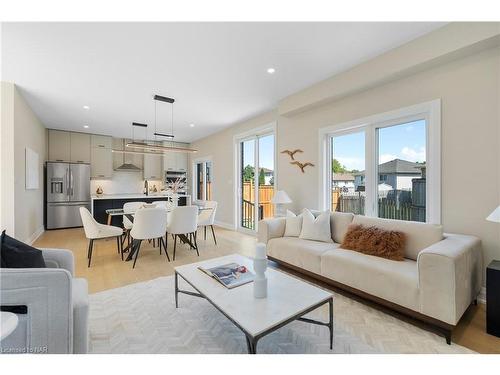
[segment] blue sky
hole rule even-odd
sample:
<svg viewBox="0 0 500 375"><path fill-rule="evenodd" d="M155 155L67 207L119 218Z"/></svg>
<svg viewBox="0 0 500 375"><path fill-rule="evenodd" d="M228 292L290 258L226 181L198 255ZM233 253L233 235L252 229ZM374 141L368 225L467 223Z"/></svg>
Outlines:
<svg viewBox="0 0 500 375"><path fill-rule="evenodd" d="M274 135L271 135L259 138L259 151L260 167L264 167L269 169L274 170ZM244 165L254 165L254 141L248 141L244 143Z"/></svg>
<svg viewBox="0 0 500 375"><path fill-rule="evenodd" d="M379 163L383 163L397 158L415 162L421 162L425 161L425 119L403 124L379 129ZM360 170L365 169L365 141L364 132L359 132L334 138L333 150L335 158L349 170L355 169Z"/></svg>

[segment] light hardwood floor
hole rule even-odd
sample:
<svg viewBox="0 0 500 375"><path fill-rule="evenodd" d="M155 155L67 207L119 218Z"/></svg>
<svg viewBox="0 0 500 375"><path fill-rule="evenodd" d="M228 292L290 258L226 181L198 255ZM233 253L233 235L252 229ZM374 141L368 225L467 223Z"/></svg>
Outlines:
<svg viewBox="0 0 500 375"><path fill-rule="evenodd" d="M216 228L218 245L214 244L210 231L207 231L207 240L203 240L203 231L198 232L200 257L186 245L177 246L176 262L168 262L164 253L159 254L159 248L154 248L146 240L142 245L135 269L132 269L132 262L122 262L117 252L115 239L95 241L91 267L87 269L87 249L88 243L81 228L47 231L35 242L34 246L43 247L64 248L73 251L75 258L75 272L77 277L83 277L88 280L89 292L93 293L159 277L173 274L175 266L234 253L251 256L256 242L254 237L237 232ZM500 339L485 333L485 306L480 304L470 307L453 333L452 341L481 353L500 353ZM173 243L170 237L168 246L169 254L172 255Z"/></svg>

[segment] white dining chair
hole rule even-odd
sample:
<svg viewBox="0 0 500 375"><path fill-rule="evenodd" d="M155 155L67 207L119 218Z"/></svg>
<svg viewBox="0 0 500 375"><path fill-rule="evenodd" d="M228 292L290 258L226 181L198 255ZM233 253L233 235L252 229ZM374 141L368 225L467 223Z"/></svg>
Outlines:
<svg viewBox="0 0 500 375"><path fill-rule="evenodd" d="M201 209L198 216L198 228L203 227L204 229L204 240L208 239L207 238L207 227L210 226L215 244L217 244L217 242L213 225L214 225L215 217L217 206L217 201L197 201L197 204Z"/></svg>
<svg viewBox="0 0 500 375"><path fill-rule="evenodd" d="M90 267L93 248L94 240L104 239L114 237L116 237L118 254L122 254L121 255L123 261L122 247L122 243L120 239L123 234L123 230L119 227L101 224L96 221L88 210L88 209L84 207L80 207L79 209L86 237L89 241L88 254L88 267Z"/></svg>
<svg viewBox="0 0 500 375"><path fill-rule="evenodd" d="M127 245L130 246L130 231L132 228L132 223L124 214L123 219L123 226L125 230L125 235L123 238L122 243L122 247L125 240L125 236L127 239ZM147 203L145 202L127 202L123 205L123 209L125 213L132 213L134 212L145 204Z"/></svg>
<svg viewBox="0 0 500 375"><path fill-rule="evenodd" d="M178 206L173 209L168 216L168 219L166 231L167 232L166 239L169 233L174 236L174 242L173 261L175 261L177 239L180 237L183 241L189 243L196 250L198 257L199 255L196 232L197 228L198 210L198 206ZM194 240L193 244L188 237L189 234Z"/></svg>
<svg viewBox="0 0 500 375"><path fill-rule="evenodd" d="M162 200L160 201L154 201L154 204L158 207L162 207L166 208L168 207L170 202L166 200Z"/></svg>
<svg viewBox="0 0 500 375"><path fill-rule="evenodd" d="M168 261L170 261L166 244L163 240L163 236L165 235L167 228L167 213L165 208L161 207L146 208L142 207L135 212L133 224L130 234L132 238L132 249L127 260L131 260L134 255L133 269L135 267L142 241L150 239L158 239L160 247L160 255L163 244Z"/></svg>

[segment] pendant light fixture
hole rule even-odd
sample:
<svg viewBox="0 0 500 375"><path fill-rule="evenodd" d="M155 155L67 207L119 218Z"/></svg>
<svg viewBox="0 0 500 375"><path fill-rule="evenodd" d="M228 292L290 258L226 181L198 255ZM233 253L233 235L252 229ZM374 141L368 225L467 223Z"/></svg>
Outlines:
<svg viewBox="0 0 500 375"><path fill-rule="evenodd" d="M174 121L173 106L175 99L159 95L155 95L153 98L155 102L155 121L154 142L142 141L136 141L133 135L132 142L127 143L126 147L140 150L144 153L151 153L153 154L170 152L191 153L197 152L198 151L187 147L176 147L174 144ZM171 104L172 108L171 115L171 134L157 132L157 102L163 102ZM158 144L157 137L167 138L171 143L170 145ZM138 126L147 127L146 124L133 123L133 127Z"/></svg>

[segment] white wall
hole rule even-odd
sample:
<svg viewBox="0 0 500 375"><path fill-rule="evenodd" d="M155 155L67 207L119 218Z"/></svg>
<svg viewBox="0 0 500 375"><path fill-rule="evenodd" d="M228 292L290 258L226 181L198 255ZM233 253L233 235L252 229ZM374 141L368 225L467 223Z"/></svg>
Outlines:
<svg viewBox="0 0 500 375"><path fill-rule="evenodd" d="M12 83L2 82L2 105L2 127L2 147L2 168L2 227L7 229L7 232L22 241L31 242L43 231L44 187L44 162L46 158L46 149L47 135L45 127L36 117L16 88ZM25 151L27 147L39 154L39 188L35 190L25 190ZM4 110L7 115L4 119Z"/></svg>
<svg viewBox="0 0 500 375"><path fill-rule="evenodd" d="M475 235L482 239L486 265L492 260L500 258L500 233L498 224L488 222L484 219L499 203L500 178L499 91L500 50L498 44L479 49L475 47L441 59L418 69L408 69L411 73L336 99L309 106L310 109L279 116L277 112L284 113L283 108L245 122L222 132L193 143L192 147L201 149L196 157L202 157L205 153L213 155L215 177L213 191L221 207L219 220L235 223L232 186L234 179L232 165L232 136L244 129L261 126L273 120L277 121L276 145L278 150L300 148L304 151L300 158L318 165L318 132L320 128L341 123L440 98L442 105L442 221L445 231ZM292 209L298 210L304 207L316 208L318 204L318 168L309 168L304 175L294 166L289 164L288 156L278 153L277 165L279 189L285 190L293 200ZM473 173L475 178L485 182L481 191L469 191L464 189L463 176L468 173ZM303 94L297 96L309 103L319 94L308 88L310 96ZM433 51L432 37L426 36L428 46L417 45L421 51ZM380 68L380 61L387 62L383 56L365 64ZM321 97L326 93L321 85ZM369 75L369 70L365 69L364 74ZM449 38L453 40L454 36L451 32ZM291 102L285 100L289 108Z"/></svg>
<svg viewBox="0 0 500 375"><path fill-rule="evenodd" d="M1 82L1 125L0 129L1 159L1 170L0 177L1 181L0 202L0 230L4 229L9 233L13 234L15 230L14 205L14 162L13 158L14 150L14 85L5 82Z"/></svg>

